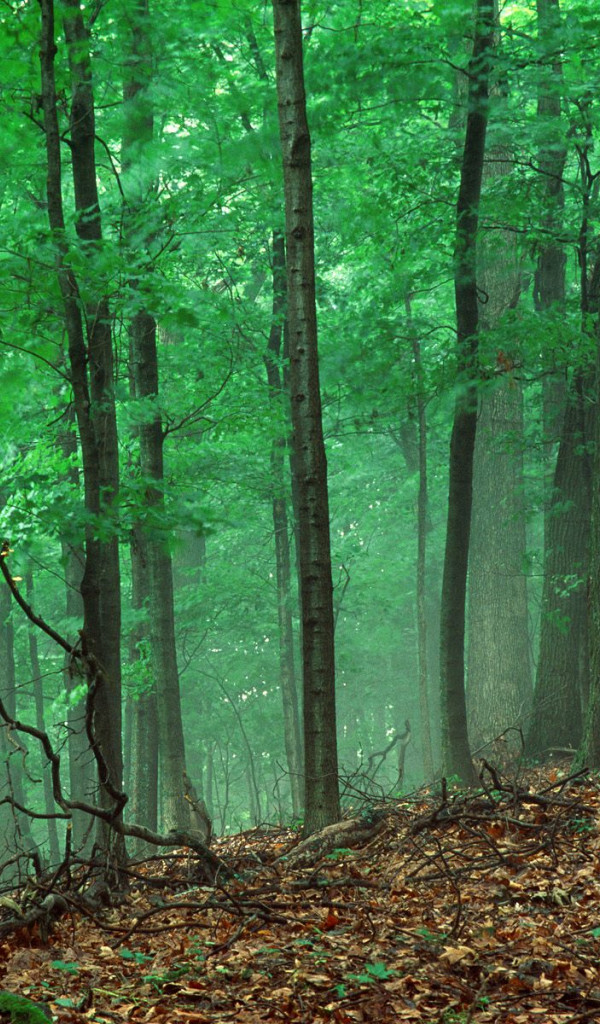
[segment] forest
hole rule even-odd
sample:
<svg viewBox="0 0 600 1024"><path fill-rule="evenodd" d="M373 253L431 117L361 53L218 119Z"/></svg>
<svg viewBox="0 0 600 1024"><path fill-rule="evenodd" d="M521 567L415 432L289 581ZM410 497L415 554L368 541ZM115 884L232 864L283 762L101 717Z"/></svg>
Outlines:
<svg viewBox="0 0 600 1024"><path fill-rule="evenodd" d="M117 1019L179 1020L164 1002L181 975L143 967L155 954L131 928L131 891L202 889L212 955L226 958L255 932L303 920L315 862L327 864L318 929L331 943L352 912L366 925L363 887L380 885L371 907L380 932L418 936L413 972L458 971L426 1007L379 949L335 978L313 948L312 1001L299 997L282 962L257 971L284 992L282 1012L196 1002L208 955L182 918L163 924L193 1007L181 1020L406 1020L466 1024L470 1021L595 1020L600 1014L600 980L592 967L595 921L578 920L583 945L551 971L540 947L520 989L507 965L500 1010L489 1002L501 979L480 961L516 939L476 940L463 908L492 871L517 906L515 863L547 873L530 884L560 933L576 876L599 855L595 824L600 764L600 318L599 7L595 0L271 0L164 0L5 0L0 7L0 261L0 424L0 938L24 932L45 950L57 917L82 913L88 938L152 980ZM111 1020L110 1000L78 1002L72 991L85 968L81 952L50 956L63 983L44 997L38 975L24 993L51 1002L56 1019ZM386 924L386 896L406 869L402 829L428 869L415 868L402 926ZM413 921L407 906L440 874L444 922ZM127 907L111 939L98 922L119 893ZM533 1003L563 986L559 1007ZM467 962L470 997L453 984ZM493 910L476 911L484 933ZM585 979L568 976L576 958Z"/></svg>

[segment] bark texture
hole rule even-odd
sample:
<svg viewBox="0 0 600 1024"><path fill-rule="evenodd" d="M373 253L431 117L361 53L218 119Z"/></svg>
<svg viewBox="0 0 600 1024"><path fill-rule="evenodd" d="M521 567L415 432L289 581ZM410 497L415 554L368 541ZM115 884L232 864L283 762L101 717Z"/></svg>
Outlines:
<svg viewBox="0 0 600 1024"><path fill-rule="evenodd" d="M416 600L418 647L419 699L423 769L426 782L432 779L434 774L429 693L427 609L427 535L430 527L428 505L427 427L425 388L420 341L415 331L412 319L410 296L405 297L405 306L410 330L413 361L413 373L417 419L417 468L419 479L419 486L417 502L417 549L416 572Z"/></svg>
<svg viewBox="0 0 600 1024"><path fill-rule="evenodd" d="M552 488L548 497L545 526L544 574L540 644L534 707L528 738L528 751L539 754L554 746L578 746L582 739L583 723L590 684L588 636L587 580L592 500L592 463L591 450L594 434L593 372L582 363L574 367L570 381L565 370L559 392L560 401L553 403L554 422L561 422L558 412L564 408ZM575 147L579 157L581 186L581 218L578 245L582 334L597 334L598 300L600 268L590 236L590 205L597 186L587 155L592 144L592 128L587 101L578 106L580 121ZM561 227L563 203L561 176L567 151L560 127L561 68L557 62L547 74L538 108L555 122L555 143L542 153L550 183L548 187L548 228L555 232ZM564 258L556 239L540 257L538 296L538 308L560 312L564 303ZM558 1L538 0L539 37L548 51L556 53L563 38ZM554 425L548 419L547 431L553 439Z"/></svg>
<svg viewBox="0 0 600 1024"><path fill-rule="evenodd" d="M590 426L586 408L588 401L580 389L568 396L554 479L553 500L547 517L545 564L542 602L542 623L534 705L527 745L529 752L539 754L550 747L577 747L581 741L583 722L582 697L588 670L587 653L587 586L591 496L591 482L589 449Z"/></svg>
<svg viewBox="0 0 600 1024"><path fill-rule="evenodd" d="M36 718L36 728L42 732L46 732L44 708L43 677L38 646L38 630L30 624L28 628L28 641ZM56 809L53 797L51 776L42 754L42 779L44 798L44 812L49 816L47 821L50 861L50 865L58 865L60 861L59 839L56 819L50 816L54 814ZM28 571L26 575L26 585L27 597L30 604L34 604L34 589L32 572Z"/></svg>
<svg viewBox="0 0 600 1024"><path fill-rule="evenodd" d="M476 279L478 222L488 113L490 64L493 44L493 0L478 0L473 53L469 65L468 109L457 211L457 236L455 256L455 285L458 356L458 379L450 451L448 515L441 602L440 646L442 753L445 774L458 775L467 784L475 781L468 740L465 692L465 605L471 517L473 461L477 421L478 292Z"/></svg>
<svg viewBox="0 0 600 1024"><path fill-rule="evenodd" d="M120 627L121 623L119 559L117 531L108 525L114 522L113 504L118 494L119 476L116 421L113 382L113 355L108 298L91 281L80 283L71 269L63 209L60 135L54 65L56 50L53 0L40 0L42 18L41 59L42 97L46 143L48 216L55 243L57 275L63 302L71 379L82 457L86 513L85 562L81 586L84 614L82 646L101 671L95 700L94 731L106 763L106 776L99 779L100 805L111 809L122 785ZM70 153L77 216L76 227L81 255L92 257L103 244L96 174L94 105L88 34L78 0L65 0L63 7L70 85ZM118 865L125 857L124 841L102 819L98 819L97 842L111 853L111 861ZM100 517L108 528L102 538L98 535L97 526Z"/></svg>
<svg viewBox="0 0 600 1024"><path fill-rule="evenodd" d="M340 819L337 752L335 693L334 628L326 458L323 436L319 376L314 266L314 229L312 200L311 143L307 119L304 83L300 3L296 0L273 0L278 105L285 192L288 314L290 357L290 388L293 432L292 443L298 500L298 550L302 623L305 764L305 831L307 835Z"/></svg>
<svg viewBox="0 0 600 1024"><path fill-rule="evenodd" d="M128 696L127 707L130 743L125 749L127 769L129 804L129 819L155 831L158 827L158 725L156 684L150 658L148 627L146 619L149 591L146 538L139 525L134 527L130 541L132 576L132 606L140 614L129 638L129 652L130 664L135 666L135 684ZM144 851L139 847L135 850L138 855Z"/></svg>
<svg viewBox="0 0 600 1024"><path fill-rule="evenodd" d="M303 765L294 648L294 635L292 613L291 564L285 474L286 438L285 419L272 443L271 455L272 497L272 512L276 559L280 681L282 695L286 757L290 776L293 817L298 818L303 810ZM285 240L281 232L273 232L273 306L271 327L265 360L270 402L276 414L281 415L281 406L285 391L281 367L286 306Z"/></svg>
<svg viewBox="0 0 600 1024"><path fill-rule="evenodd" d="M165 525L163 429L161 413L158 405L159 379L156 321L150 309L142 308L135 313L130 326L132 380L135 395L149 410L138 427L139 471L145 483L143 515L137 529L137 552L142 555L144 584L147 589L148 624L150 643L150 665L153 678L138 715L136 741L138 754L149 759L147 765L140 764L146 791L156 778L152 752L156 747L156 738L148 735L155 721L153 693L155 700L162 799L162 821L165 829L188 829L190 822L189 803L185 800L184 781L186 765L175 635L173 577L169 530ZM130 9L131 49L124 91L126 117L123 144L125 196L125 223L131 234L131 248L134 255L143 217L144 205L153 186L137 172L136 161L153 139L153 108L148 96L152 65L149 38L149 10L147 0L135 0ZM136 277L130 284L135 306L140 306ZM150 801L147 813L154 815L154 807ZM154 800L147 792L143 799ZM142 753L141 743L149 743ZM141 565L138 570L141 584Z"/></svg>
<svg viewBox="0 0 600 1024"><path fill-rule="evenodd" d="M72 801L82 803L91 802L95 789L95 763L86 732L86 698L76 691L80 679L73 675L71 656L65 654L64 671L65 688L68 695L67 717L69 730L68 750L69 754L69 794ZM84 616L81 592L81 583L85 560L83 529L78 526L74 528L65 521L61 531L61 557L65 581L65 611L68 621L82 625ZM68 467L67 479L74 493L79 493L81 488L80 473L76 463L77 449L77 439L74 428L74 413L71 409L65 428L60 434L59 442ZM90 853L93 845L94 819L80 810L73 810L72 823L72 846L78 855L85 856Z"/></svg>
<svg viewBox="0 0 600 1024"><path fill-rule="evenodd" d="M590 535L590 550L588 584L588 610L590 687L583 739L580 755L581 762L593 769L600 769L600 485L600 416L596 415L595 422L595 443L591 530ZM595 385L596 403L600 402L600 330L597 324L597 352Z"/></svg>
<svg viewBox="0 0 600 1024"><path fill-rule="evenodd" d="M497 379L481 392L474 461L472 524L469 569L469 633L467 687L469 734L472 750L478 750L500 737L497 747L483 751L486 757L511 757L523 753L519 729L530 709L532 696L527 580L524 571L526 547L526 523L523 504L523 453L524 441L523 396L518 374L511 368L515 354L498 349L495 370ZM481 328L492 332L519 297L520 277L514 233L496 231L480 239L478 281L486 302L480 314ZM503 147L493 146L485 160L483 191L511 172L511 153Z"/></svg>

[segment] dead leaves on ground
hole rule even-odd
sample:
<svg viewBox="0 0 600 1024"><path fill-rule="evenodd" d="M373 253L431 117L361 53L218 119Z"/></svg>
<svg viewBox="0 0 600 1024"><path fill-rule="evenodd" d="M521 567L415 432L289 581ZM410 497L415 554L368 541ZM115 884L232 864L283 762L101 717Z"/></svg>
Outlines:
<svg viewBox="0 0 600 1024"><path fill-rule="evenodd" d="M389 808L383 829L363 848L338 848L311 865L291 868L282 856L298 839L291 832L252 832L217 843L219 855L236 867L236 877L214 890L189 884L190 863L184 858L146 865L140 873L148 879L159 870L166 876L161 890L138 881L123 904L107 911L99 923L75 910L57 922L46 947L35 932L14 934L1 943L2 988L48 1003L57 1021L115 1022L277 1024L391 1022L473 1024L559 1024L600 1020L600 837L597 827L600 799L598 780L589 778L563 790L559 776L537 775L531 798L494 794L484 803L468 796L452 799L441 814L434 798L400 802Z"/></svg>

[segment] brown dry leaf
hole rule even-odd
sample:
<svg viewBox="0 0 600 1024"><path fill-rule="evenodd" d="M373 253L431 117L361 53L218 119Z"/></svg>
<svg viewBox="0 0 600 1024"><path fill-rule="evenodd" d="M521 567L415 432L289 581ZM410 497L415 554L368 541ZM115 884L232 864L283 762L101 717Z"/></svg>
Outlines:
<svg viewBox="0 0 600 1024"><path fill-rule="evenodd" d="M76 1000L93 983L95 1021L114 1024L117 1006L120 1019L149 1024L213 1024L297 1024L301 1020L339 1024L399 1021L420 1024L441 1020L450 1007L464 1007L465 972L475 965L487 979L485 1011L478 1009L473 1021L528 1024L562 1019L552 1008L569 987L569 1008L563 1019L590 1011L577 994L598 985L597 907L600 901L600 834L592 831L574 835L568 821L600 812L600 793L593 785L581 787L576 797L592 811L545 807L543 814L525 802L510 811L527 827L515 828L485 817L478 825L476 807L467 831L457 819L419 829L416 846L410 830L418 816L431 817L437 798L418 804L400 801L390 809L389 825L366 850L356 852L351 869L335 863L319 865L317 875L268 863L294 842L295 836L285 829L271 838L256 830L216 842L219 855L228 860L255 851L267 869L226 884L227 892L195 889L184 898L199 901L197 910L176 906L183 888L180 866L142 864L140 874L160 878L165 911L144 922L144 911L156 907L157 884L146 893L142 884L103 920L110 929L73 911L67 925L59 924L43 949L38 931L22 929L0 943L0 986L50 1003L61 994ZM547 792L548 778L540 768L528 778L529 791ZM445 938L456 920L458 887L461 896L460 939ZM48 967L52 960L77 963L77 976ZM383 976L374 976L370 985L356 980L378 964L386 966ZM86 1017L58 1006L57 1018L64 1024ZM127 933L125 957L117 939ZM138 930L128 934L137 918ZM257 920L256 906L265 910Z"/></svg>
<svg viewBox="0 0 600 1024"><path fill-rule="evenodd" d="M450 964L453 964L462 960L470 956L474 958L475 954L473 949L467 946L460 945L455 947L449 946L444 946L444 952L440 955L440 959L445 960Z"/></svg>

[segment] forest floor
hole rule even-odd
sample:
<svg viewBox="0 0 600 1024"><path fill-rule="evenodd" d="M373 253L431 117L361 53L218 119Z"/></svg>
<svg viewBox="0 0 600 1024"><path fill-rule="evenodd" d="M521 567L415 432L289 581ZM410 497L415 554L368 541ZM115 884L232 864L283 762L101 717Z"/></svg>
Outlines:
<svg viewBox="0 0 600 1024"><path fill-rule="evenodd" d="M194 862L187 854L151 859L132 869L129 891L119 904L94 914L78 907L76 898L44 939L37 928L2 930L2 922L14 912L0 904L0 987L46 1005L55 1020L62 1021L247 1024L433 1022L441 1024L506 1024L600 1022L600 778L588 775L569 776L568 767L533 771L512 781L496 777L479 794L455 793L444 798L424 792L390 803L362 827L371 836L358 847L335 846L327 852L295 860L298 833L276 829L258 829L215 842L214 849L236 874L211 888L194 884Z"/></svg>

